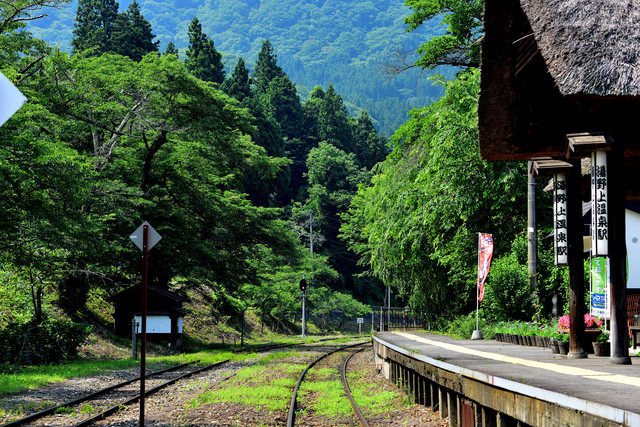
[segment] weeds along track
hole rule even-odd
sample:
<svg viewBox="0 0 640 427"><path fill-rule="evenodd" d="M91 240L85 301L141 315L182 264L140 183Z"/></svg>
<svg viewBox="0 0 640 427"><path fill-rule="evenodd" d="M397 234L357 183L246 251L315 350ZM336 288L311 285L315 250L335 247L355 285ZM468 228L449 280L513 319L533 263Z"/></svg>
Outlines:
<svg viewBox="0 0 640 427"><path fill-rule="evenodd" d="M30 415L20 419L3 425L3 427L14 426L42 425L53 426L88 426L117 412L123 408L140 400L140 375L139 377L107 387L95 392ZM225 365L230 360L225 360L220 362L205 366L198 366L196 361L149 373L145 377L145 398L185 378Z"/></svg>
<svg viewBox="0 0 640 427"><path fill-rule="evenodd" d="M366 427L368 423L354 401L348 383L346 375L348 364L352 356L358 352L370 347L372 342L360 342L355 344L344 346L330 351L320 356L311 362L302 373L299 378L293 391L292 398L290 403L287 424L288 427L295 426L296 411L299 410L298 405L298 393L303 382L308 372L318 364L326 360L330 356L336 353L350 351L349 355L343 359L342 363L339 367L340 374L345 393L352 407L360 425ZM357 349L357 351L352 350Z"/></svg>
<svg viewBox="0 0 640 427"><path fill-rule="evenodd" d="M267 351L284 348L294 347L304 345L310 346L315 344L315 342L309 343L304 340L298 342L288 343L271 343L254 345L242 347L235 350L234 349L234 353L262 352ZM318 339L317 342L324 342L328 341L341 340L345 338L344 336L338 336L340 337L324 338Z"/></svg>

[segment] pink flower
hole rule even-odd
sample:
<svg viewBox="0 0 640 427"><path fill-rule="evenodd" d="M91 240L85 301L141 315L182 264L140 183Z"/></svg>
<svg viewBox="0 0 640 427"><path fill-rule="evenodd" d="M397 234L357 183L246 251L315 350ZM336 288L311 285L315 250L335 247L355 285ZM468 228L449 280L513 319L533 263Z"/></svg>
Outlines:
<svg viewBox="0 0 640 427"><path fill-rule="evenodd" d="M560 318L558 324L558 328L561 329L568 330L570 325L570 318L568 314L561 317Z"/></svg>
<svg viewBox="0 0 640 427"><path fill-rule="evenodd" d="M587 313L584 317L585 327L592 328L602 326L603 322L594 317ZM558 328L561 330L568 330L570 327L570 318L568 314L561 317L558 322Z"/></svg>
<svg viewBox="0 0 640 427"><path fill-rule="evenodd" d="M601 326L604 323L596 318L587 313L586 313L584 317L585 326L590 328L597 327Z"/></svg>

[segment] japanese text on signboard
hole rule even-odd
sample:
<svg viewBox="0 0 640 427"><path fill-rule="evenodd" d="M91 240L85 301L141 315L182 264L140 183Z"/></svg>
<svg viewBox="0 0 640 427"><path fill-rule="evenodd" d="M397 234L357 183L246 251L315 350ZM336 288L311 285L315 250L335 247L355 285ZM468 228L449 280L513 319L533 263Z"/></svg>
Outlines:
<svg viewBox="0 0 640 427"><path fill-rule="evenodd" d="M563 265L568 263L568 242L567 233L568 229L567 222L567 184L566 175L557 173L554 177L554 242L555 265Z"/></svg>
<svg viewBox="0 0 640 427"><path fill-rule="evenodd" d="M592 245L592 256L608 256L608 190L606 152L602 151L592 153L592 171L591 175L592 207L592 225L591 229Z"/></svg>

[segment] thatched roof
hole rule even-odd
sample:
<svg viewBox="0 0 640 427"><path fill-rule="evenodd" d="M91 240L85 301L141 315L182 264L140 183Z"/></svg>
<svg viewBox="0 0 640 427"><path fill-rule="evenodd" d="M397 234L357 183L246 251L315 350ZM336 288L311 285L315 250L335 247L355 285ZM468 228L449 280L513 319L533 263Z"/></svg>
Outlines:
<svg viewBox="0 0 640 427"><path fill-rule="evenodd" d="M535 36L538 47L547 65L548 70L562 94L566 96L576 95L615 96L640 96L640 5L637 0L520 0L521 7L527 17Z"/></svg>
<svg viewBox="0 0 640 427"><path fill-rule="evenodd" d="M640 7L638 0L485 0L485 11L480 98L478 112L481 156L488 160L527 160L532 157L563 156L566 152L567 134L586 132L608 132L614 140L628 147L640 141L636 118L640 115Z"/></svg>

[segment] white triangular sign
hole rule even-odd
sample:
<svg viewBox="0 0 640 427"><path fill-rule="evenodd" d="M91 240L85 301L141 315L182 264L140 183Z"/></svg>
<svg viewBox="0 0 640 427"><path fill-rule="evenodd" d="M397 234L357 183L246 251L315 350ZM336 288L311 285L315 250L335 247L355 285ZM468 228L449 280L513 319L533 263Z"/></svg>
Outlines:
<svg viewBox="0 0 640 427"><path fill-rule="evenodd" d="M7 79L0 71L0 127L28 100L12 83L9 79Z"/></svg>

